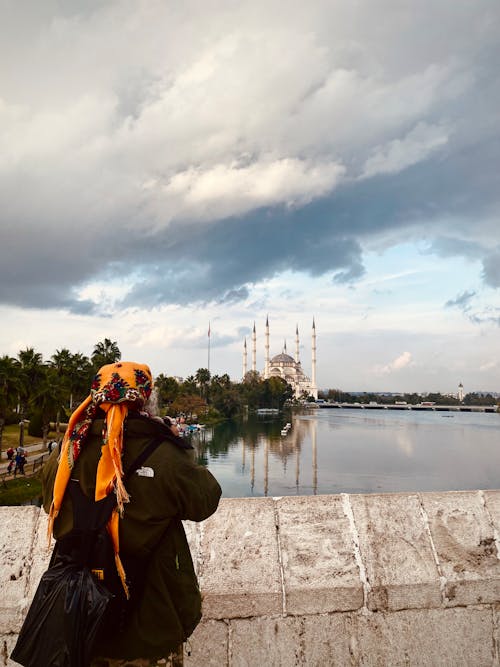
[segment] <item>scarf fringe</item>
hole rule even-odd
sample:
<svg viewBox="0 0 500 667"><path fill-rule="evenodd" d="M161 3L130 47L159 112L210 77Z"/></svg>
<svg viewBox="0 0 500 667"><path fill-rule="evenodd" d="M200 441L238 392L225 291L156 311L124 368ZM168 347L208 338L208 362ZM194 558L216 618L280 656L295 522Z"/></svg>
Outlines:
<svg viewBox="0 0 500 667"><path fill-rule="evenodd" d="M121 518L123 518L124 509L124 505L130 502L130 497L124 485L120 474L115 463L114 464L116 476L115 485L115 489L117 500L117 509Z"/></svg>
<svg viewBox="0 0 500 667"><path fill-rule="evenodd" d="M115 552L115 562L116 568L122 584L127 600L130 599L130 595L128 586L126 582L126 574L122 563L120 558L119 553Z"/></svg>
<svg viewBox="0 0 500 667"><path fill-rule="evenodd" d="M59 513L59 512L55 507L54 502L52 502L50 507L48 519L47 532L47 548L50 549L51 545L51 540L53 532L54 522Z"/></svg>

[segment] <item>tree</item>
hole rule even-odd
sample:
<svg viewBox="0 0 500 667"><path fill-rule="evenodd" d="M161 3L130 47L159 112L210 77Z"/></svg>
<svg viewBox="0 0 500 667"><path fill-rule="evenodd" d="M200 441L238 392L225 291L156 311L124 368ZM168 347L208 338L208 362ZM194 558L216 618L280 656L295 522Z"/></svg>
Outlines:
<svg viewBox="0 0 500 667"><path fill-rule="evenodd" d="M180 386L178 381L173 377L162 374L159 374L155 381L155 386L157 389L160 406L164 407L173 403L180 393Z"/></svg>
<svg viewBox="0 0 500 667"><path fill-rule="evenodd" d="M0 452L1 448L4 426L8 414L16 405L18 396L21 389L20 372L20 366L18 361L4 354L0 359Z"/></svg>
<svg viewBox="0 0 500 667"><path fill-rule="evenodd" d="M114 363L121 359L121 353L116 342L112 341L106 337L104 340L95 344L91 357L92 364L96 372L103 365Z"/></svg>
<svg viewBox="0 0 500 667"><path fill-rule="evenodd" d="M196 383L200 390L200 395L206 399L207 397L208 391L207 391L210 380L210 371L205 368L201 368L196 371L195 377Z"/></svg>
<svg viewBox="0 0 500 667"><path fill-rule="evenodd" d="M72 354L71 365L71 369L69 379L70 387L69 408L72 412L75 401L79 403L87 396L94 372L94 368L88 357L80 353Z"/></svg>
<svg viewBox="0 0 500 667"><path fill-rule="evenodd" d="M55 368L47 367L44 376L37 389L36 393L33 394L31 401L35 410L40 411L42 422L42 433L44 445L46 444L48 433L50 429L50 421L55 418L59 421L59 416L67 390L63 380Z"/></svg>
<svg viewBox="0 0 500 667"><path fill-rule="evenodd" d="M35 352L34 348L27 348L18 353L18 358L20 365L20 378L21 382L20 391L21 414L24 418L31 396L36 392L44 374L43 358L41 353Z"/></svg>

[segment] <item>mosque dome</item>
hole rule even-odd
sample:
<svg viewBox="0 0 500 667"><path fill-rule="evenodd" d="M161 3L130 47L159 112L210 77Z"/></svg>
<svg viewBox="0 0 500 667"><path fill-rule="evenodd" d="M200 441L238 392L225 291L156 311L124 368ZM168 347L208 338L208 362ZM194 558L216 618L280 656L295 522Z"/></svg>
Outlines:
<svg viewBox="0 0 500 667"><path fill-rule="evenodd" d="M295 360L289 355L283 352L271 358L270 363L271 365L282 364L287 364L295 365Z"/></svg>

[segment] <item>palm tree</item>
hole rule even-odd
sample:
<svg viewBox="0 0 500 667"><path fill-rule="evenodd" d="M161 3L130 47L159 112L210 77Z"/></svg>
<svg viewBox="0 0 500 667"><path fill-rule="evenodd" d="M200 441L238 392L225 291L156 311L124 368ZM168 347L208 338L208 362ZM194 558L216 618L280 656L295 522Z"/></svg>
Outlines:
<svg viewBox="0 0 500 667"><path fill-rule="evenodd" d="M77 353L72 356L70 376L70 395L69 408L71 412L73 409L73 405L75 398L78 402L81 400L88 394L93 374L94 374L94 368L88 357L80 353Z"/></svg>
<svg viewBox="0 0 500 667"><path fill-rule="evenodd" d="M95 370L97 371L101 366L119 361L121 358L121 353L116 342L114 342L107 338L103 339L105 340L95 344L91 357L91 360Z"/></svg>
<svg viewBox="0 0 500 667"><path fill-rule="evenodd" d="M162 407L172 403L176 399L180 392L180 386L178 381L174 377L166 376L162 373L156 377L155 384L160 401Z"/></svg>
<svg viewBox="0 0 500 667"><path fill-rule="evenodd" d="M4 354L0 359L0 452L1 448L4 427L6 418L9 411L15 407L21 386L20 377L20 366L18 361Z"/></svg>
<svg viewBox="0 0 500 667"><path fill-rule="evenodd" d="M50 422L54 415L59 422L59 416L67 390L63 380L55 368L50 367L46 367L46 371L43 377L31 399L34 406L40 411L42 419L42 432L44 445L46 444L48 433L50 429Z"/></svg>
<svg viewBox="0 0 500 667"><path fill-rule="evenodd" d="M207 390L210 380L211 374L210 376L210 371L206 368L201 368L196 371L195 377L196 383L200 389L200 395L207 398Z"/></svg>
<svg viewBox="0 0 500 667"><path fill-rule="evenodd" d="M27 348L18 353L18 358L20 365L20 373L21 385L20 390L21 416L24 416L31 397L37 390L37 388L44 374L43 358L41 353L35 352L34 348Z"/></svg>

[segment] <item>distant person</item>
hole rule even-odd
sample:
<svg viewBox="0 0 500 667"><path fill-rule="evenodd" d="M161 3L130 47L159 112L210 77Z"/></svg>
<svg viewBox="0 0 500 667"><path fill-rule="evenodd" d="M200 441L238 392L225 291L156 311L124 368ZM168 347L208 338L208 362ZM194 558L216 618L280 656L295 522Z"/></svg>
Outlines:
<svg viewBox="0 0 500 667"><path fill-rule="evenodd" d="M71 416L63 442L60 456L56 447L43 469L43 505L49 516L49 526L57 540L56 548L63 556L68 539L75 549L72 529L81 519L81 506L91 509L99 502L114 496L117 505L108 524L115 555L116 567L124 589L128 594L128 576L136 571L143 576L130 590L133 594L129 606L124 603L121 627L100 634L92 650L93 656L91 667L182 665L182 644L189 637L201 618L201 598L182 522L183 518L200 522L215 512L221 493L220 486L208 470L194 462L192 446L178 437L177 430L151 414L152 375L148 366L130 362L119 362L103 366L94 378L90 394ZM147 456L137 470L134 465L146 452ZM60 629L64 633L65 619L61 612Z"/></svg>
<svg viewBox="0 0 500 667"><path fill-rule="evenodd" d="M14 452L15 452L14 448L10 447L6 452L7 457L9 461L12 461L14 456Z"/></svg>
<svg viewBox="0 0 500 667"><path fill-rule="evenodd" d="M57 442L54 440L50 440L47 446L49 455L52 453L53 449L57 446Z"/></svg>
<svg viewBox="0 0 500 667"><path fill-rule="evenodd" d="M26 458L23 453L22 454L19 450L23 451L22 450L22 448L18 448L18 449L17 453L15 457L15 461L14 476L18 476L17 475L18 470L23 476L24 474L25 476L24 467L26 463Z"/></svg>

